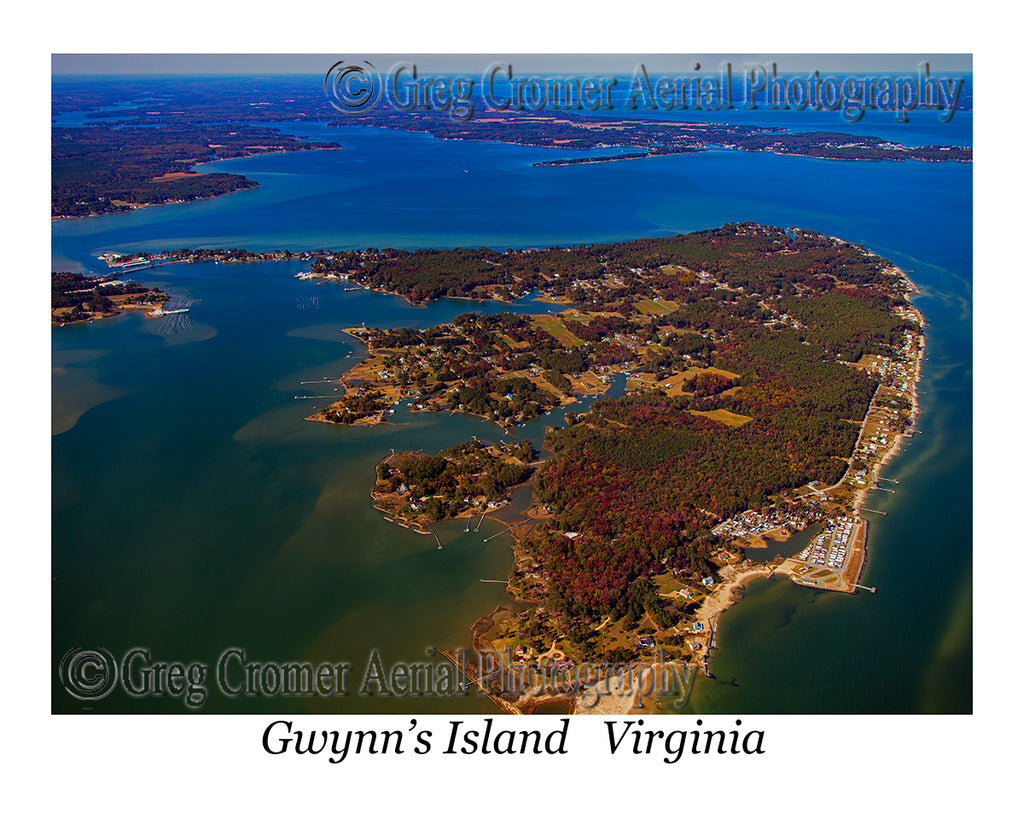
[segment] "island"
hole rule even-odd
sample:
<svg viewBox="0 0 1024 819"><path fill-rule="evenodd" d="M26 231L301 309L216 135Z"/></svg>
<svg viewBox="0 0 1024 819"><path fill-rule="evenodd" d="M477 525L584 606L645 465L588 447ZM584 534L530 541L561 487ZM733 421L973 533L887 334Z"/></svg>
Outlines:
<svg viewBox="0 0 1024 819"><path fill-rule="evenodd" d="M972 162L973 148L961 145L906 145L876 136L829 131L795 131L785 128L706 121L713 112L694 109L679 113L679 120L645 119L602 110L588 115L571 110L534 111L482 110L470 119L459 119L442 110L396 110L385 103L370 111L340 117L324 95L321 83L302 78L250 79L169 77L157 80L112 82L99 87L64 78L53 81L53 116L78 114L78 124L54 124L51 130L51 209L53 218L81 217L161 204L213 197L256 187L256 182L238 173L197 172L198 163L278 152L339 149L338 141L316 141L287 133L287 125L315 123L338 128L367 127L429 134L438 139L488 141L578 152L582 155L539 159L530 164L550 169L581 164L637 160L710 151L754 151L832 160L881 161Z"/></svg>
<svg viewBox="0 0 1024 819"><path fill-rule="evenodd" d="M51 276L51 322L56 326L115 316L130 310L142 311L153 318L163 314L161 307L170 297L156 288L149 288L136 283L119 281L115 278L101 276L89 277L79 273L53 272Z"/></svg>
<svg viewBox="0 0 1024 819"><path fill-rule="evenodd" d="M510 500L511 489L523 483L532 473L534 465L532 446L527 442L486 445L475 439L431 456L420 452L396 453L377 465L377 481L371 493L375 508L385 514L388 521L425 534L431 523L442 519L467 518L467 532L477 512L481 519L476 524L476 531L489 510L499 509Z"/></svg>
<svg viewBox="0 0 1024 819"><path fill-rule="evenodd" d="M51 154L51 199L52 217L76 217L123 211L145 206L207 198L256 187L257 183L241 175L226 173L201 173L193 169L199 163L278 152L339 148L336 142L313 143L300 140L272 129L248 124L213 125L168 124L150 128L126 128L100 124L82 128L53 128Z"/></svg>
<svg viewBox="0 0 1024 819"><path fill-rule="evenodd" d="M848 593L874 590L859 584L867 556L867 491L882 487L880 470L914 431L925 322L910 300L917 290L900 268L862 247L812 231L741 223L683 235L595 245L529 250L347 251L317 255L307 279L351 282L419 301L445 296L502 299L525 296L565 307L555 315L463 314L450 323L423 330L354 327L345 331L368 346L365 360L338 378L346 394L310 419L340 425L383 423L401 400L414 411L464 412L484 416L509 433L531 419L623 382L621 396L599 398L585 413L566 413L564 426L548 427L541 459L525 444L488 445L476 440L438 454L394 453L378 465L373 503L393 522L430 535L434 521L477 514L502 520L514 536L515 565L506 587L517 603L481 617L472 629L477 661L449 654L504 709L523 713L555 700L577 709L586 691L514 686L507 675L486 672L479 657L507 658L506 670L543 676L599 662L652 672L668 663L702 668L709 675L718 619L753 578L781 575L808 587ZM782 541L811 525L813 538L800 551L766 561L756 558L767 537ZM515 486L529 486L533 500L524 513L502 517ZM631 692L603 707L627 710L635 705Z"/></svg>
<svg viewBox="0 0 1024 819"><path fill-rule="evenodd" d="M658 120L577 114L569 111L547 112L523 112L489 111L483 116L464 121L433 111L392 111L383 107L370 113L332 120L330 125L338 127L357 125L429 133L440 139L496 141L529 146L582 150L621 148L626 153L540 161L532 164L546 167L634 159L717 150L756 151L833 160L969 162L974 158L971 147L952 145L909 146L875 136L826 131L798 132L779 127L726 124L695 120Z"/></svg>

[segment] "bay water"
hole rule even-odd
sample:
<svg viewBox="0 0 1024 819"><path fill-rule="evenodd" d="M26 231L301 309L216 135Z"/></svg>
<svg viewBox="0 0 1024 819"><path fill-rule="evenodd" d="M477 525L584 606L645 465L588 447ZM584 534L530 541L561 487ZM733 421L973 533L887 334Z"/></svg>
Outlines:
<svg viewBox="0 0 1024 819"><path fill-rule="evenodd" d="M303 420L332 397L336 377L365 353L342 329L353 326L432 326L469 310L547 312L557 309L528 299L512 306L447 299L417 308L396 297L294 278L309 264L291 263L169 265L133 273L131 279L160 286L191 312L152 320L133 315L52 330L53 666L73 646L104 647L117 657L136 646L149 648L155 660L214 664L225 648L242 647L252 661L350 662L349 696L286 699L211 695L203 711L494 712L484 697L361 696L358 690L375 649L384 665L429 661L428 647L468 645L471 622L508 600L499 583L512 566L509 536L492 520L473 533L456 521L435 526L443 544L390 524L369 506L374 465L394 449L433 452L475 436L490 441L510 438L493 425L469 416L395 413L393 425L347 429ZM587 165L536 168L533 163L576 153L482 142L439 141L424 135L308 124L285 127L298 135L339 140L342 149L211 162L205 169L243 173L261 186L217 199L53 223L53 270L104 271L99 252L242 246L251 250L386 247L537 247L667 235L739 221L804 227L860 243L904 267L922 291L915 301L928 321L918 434L883 473L900 481L896 494L874 493L870 506L889 513L872 520L865 580L879 593L846 596L796 587L783 579L753 583L744 600L721 618L713 681L700 679L686 710L705 712L967 712L971 711L972 329L972 168L956 163L843 162L724 151ZM113 696L87 706L96 711L183 711L177 698ZM53 685L53 710L77 712L84 705ZM556 413L519 432L537 443Z"/></svg>

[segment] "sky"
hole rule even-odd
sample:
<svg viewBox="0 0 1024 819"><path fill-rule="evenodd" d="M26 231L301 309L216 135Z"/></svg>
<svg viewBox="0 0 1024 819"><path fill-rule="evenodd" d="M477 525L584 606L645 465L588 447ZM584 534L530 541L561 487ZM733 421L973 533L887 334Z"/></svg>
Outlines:
<svg viewBox="0 0 1024 819"><path fill-rule="evenodd" d="M641 62L651 71L690 72L698 61L703 69L716 70L721 63L728 61L736 67L746 63L768 66L775 61L780 73L820 71L824 75L848 72L899 72L916 73L921 62L929 62L932 73L966 73L972 71L972 59L970 54L708 54L682 55L648 54L360 54L52 54L51 67L53 75L78 74L321 74L338 59L367 60L380 68L405 60L413 61L433 71L482 71L495 61L512 62L518 69L539 72L574 71L599 74L629 73Z"/></svg>

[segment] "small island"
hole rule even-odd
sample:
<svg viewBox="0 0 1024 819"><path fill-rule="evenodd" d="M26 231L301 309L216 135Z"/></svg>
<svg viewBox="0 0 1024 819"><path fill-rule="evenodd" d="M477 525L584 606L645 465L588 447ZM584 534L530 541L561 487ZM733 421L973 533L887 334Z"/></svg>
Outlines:
<svg viewBox="0 0 1024 819"><path fill-rule="evenodd" d="M142 311L151 316L159 316L162 306L170 297L158 289L105 277L89 277L79 273L53 272L51 276L51 321L55 326L115 316L129 310Z"/></svg>
<svg viewBox="0 0 1024 819"><path fill-rule="evenodd" d="M532 473L534 468L532 447L526 442L488 446L476 439L431 456L417 452L396 453L377 465L377 481L371 493L374 507L385 514L389 521L424 534L431 523L444 519L467 518L467 532L473 518L479 513L481 521L490 510L499 509L510 500L511 489L524 482Z"/></svg>

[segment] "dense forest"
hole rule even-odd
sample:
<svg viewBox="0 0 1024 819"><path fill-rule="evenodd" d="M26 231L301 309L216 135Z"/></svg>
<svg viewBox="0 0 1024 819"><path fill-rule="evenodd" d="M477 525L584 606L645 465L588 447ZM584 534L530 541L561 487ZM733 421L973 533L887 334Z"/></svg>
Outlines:
<svg viewBox="0 0 1024 819"><path fill-rule="evenodd" d="M336 143L308 143L263 127L247 125L166 125L148 128L116 127L100 123L84 128L52 128L51 169L52 215L57 216L76 216L126 210L132 206L198 199L255 187L255 182L237 174L217 173L201 174L191 171L196 163L281 151L293 151L337 147Z"/></svg>
<svg viewBox="0 0 1024 819"><path fill-rule="evenodd" d="M534 500L546 509L544 518L520 544L517 572L542 579L547 606L577 620L646 609L657 622L665 612L650 587L650 576L667 572L698 579L710 571L717 544L711 528L728 517L776 502L780 493L817 481L826 486L842 479L880 377L852 364L867 355L894 356L921 327L907 316L909 281L889 262L855 245L812 232L743 223L678 236L563 248L499 252L487 249L346 252L314 259L314 268L419 297L486 292L495 285L516 293L535 287L574 299L575 307L555 317L461 314L451 324L419 331L407 328L361 331L389 375L420 391L414 401L443 400L429 406L481 414L509 428L557 404L580 375L628 371L648 375L619 399L599 399L585 415L568 414L566 428L549 430L544 445L552 454L536 475ZM431 500L431 514L459 508L457 485L446 457L424 458L395 474Z"/></svg>
<svg viewBox="0 0 1024 819"><path fill-rule="evenodd" d="M889 272L892 265L860 247L804 230L789 231L746 223L670 237L568 247L497 251L490 248L402 250L369 248L364 251L330 252L313 260L313 273L327 277L343 275L365 286L397 293L417 303L443 297L506 298L520 296L540 286L550 295L564 297L592 309L631 313L633 298L640 295L685 301L676 320L709 326L757 307L749 295L755 292L759 297L796 295L807 290L826 291L844 287L857 298L855 287L871 287L901 298L900 281ZM717 290L706 283L711 278L726 286Z"/></svg>
<svg viewBox="0 0 1024 819"><path fill-rule="evenodd" d="M701 396L673 398L652 391L598 402L589 413L570 427L550 431L544 445L554 453L536 479L535 498L552 509L552 527L536 532L528 543L550 579L557 604L569 614L594 616L612 613L625 590L638 578L669 569L698 575L704 572L714 544L709 529L721 520L745 509L763 507L775 493L817 480L830 485L842 476L859 429L847 419L863 418L875 386L864 373L823 360L801 343L776 345L773 338L751 334L743 345L716 360L742 372L740 394L723 399L720 384L712 402L697 402ZM754 417L752 422L735 429L690 412L693 407L726 409ZM579 533L572 540L561 532Z"/></svg>

